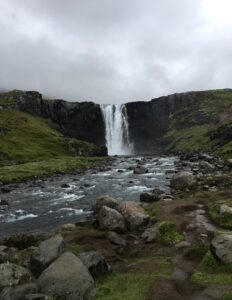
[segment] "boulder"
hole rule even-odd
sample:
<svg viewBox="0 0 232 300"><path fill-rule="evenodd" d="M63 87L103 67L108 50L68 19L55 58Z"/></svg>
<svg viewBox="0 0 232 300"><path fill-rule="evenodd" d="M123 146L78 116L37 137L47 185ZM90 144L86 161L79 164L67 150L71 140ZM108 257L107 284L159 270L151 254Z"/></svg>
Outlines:
<svg viewBox="0 0 232 300"><path fill-rule="evenodd" d="M0 300L20 300L25 299L25 296L30 293L34 293L37 292L38 287L37 286L35 283L27 283L27 284L16 286L18 287L7 287L3 289L0 295Z"/></svg>
<svg viewBox="0 0 232 300"><path fill-rule="evenodd" d="M104 206L100 209L98 217L99 225L101 229L109 230L110 231L123 232L126 230L126 226L124 217L116 210L106 206Z"/></svg>
<svg viewBox="0 0 232 300"><path fill-rule="evenodd" d="M94 279L95 279L106 273L111 272L111 268L109 264L106 261L104 257L100 252L96 251L90 251L88 252L84 252L79 254L78 256L87 268Z"/></svg>
<svg viewBox="0 0 232 300"><path fill-rule="evenodd" d="M141 227L147 224L149 220L149 218L142 207L137 203L132 201L127 201L122 203L121 202L119 210L120 212L124 217L126 221L127 226L129 230L139 229Z"/></svg>
<svg viewBox="0 0 232 300"><path fill-rule="evenodd" d="M202 169L206 172L211 172L215 170L215 166L206 161L202 161L201 163L200 161L200 165L199 163L201 169Z"/></svg>
<svg viewBox="0 0 232 300"><path fill-rule="evenodd" d="M220 206L220 214L228 214L232 215L232 207L231 207L227 205L224 204Z"/></svg>
<svg viewBox="0 0 232 300"><path fill-rule="evenodd" d="M221 234L217 236L212 240L211 245L211 250L214 255L223 263L228 264L228 263L232 263L232 234L228 234L224 233L226 234Z"/></svg>
<svg viewBox="0 0 232 300"><path fill-rule="evenodd" d="M160 200L160 195L158 195L154 193L148 192L143 192L145 193L141 193L140 196L140 201L142 202L146 202L148 203Z"/></svg>
<svg viewBox="0 0 232 300"><path fill-rule="evenodd" d="M119 202L115 199L111 197L108 195L104 195L99 197L98 197L96 201L96 205L95 206L96 212L99 212L102 207L105 206L110 208L115 209L117 210L119 206Z"/></svg>
<svg viewBox="0 0 232 300"><path fill-rule="evenodd" d="M232 169L232 159L227 159L225 165L230 169Z"/></svg>
<svg viewBox="0 0 232 300"><path fill-rule="evenodd" d="M94 285L94 281L87 268L80 259L72 253L67 252L63 254L45 270L40 276L38 280L38 284L41 292L53 296L56 300L56 298L64 300L86 300L91 299L95 292Z"/></svg>
<svg viewBox="0 0 232 300"><path fill-rule="evenodd" d="M196 180L192 173L188 172L181 172L179 173L178 173L172 178L170 183L172 188L178 190L186 190L186 189L194 186L196 182Z"/></svg>
<svg viewBox="0 0 232 300"><path fill-rule="evenodd" d="M7 201L3 200L0 199L0 212L3 211L7 210L9 206L9 203Z"/></svg>
<svg viewBox="0 0 232 300"><path fill-rule="evenodd" d="M8 287L10 287L15 286L21 284L27 283L31 281L32 277L31 273L25 268L21 266L11 263L7 262L7 263L0 264L0 292L3 288Z"/></svg>
<svg viewBox="0 0 232 300"><path fill-rule="evenodd" d="M60 235L56 235L40 243L38 248L35 249L31 257L31 259L30 263L31 269L35 275L39 275L47 266L61 255L64 251L64 241L62 236Z"/></svg>
<svg viewBox="0 0 232 300"><path fill-rule="evenodd" d="M160 235L159 226L155 225L152 227L148 228L143 232L142 237L145 241L145 242L149 243L154 241L157 240L157 239Z"/></svg>
<svg viewBox="0 0 232 300"><path fill-rule="evenodd" d="M148 173L148 170L145 166L141 165L137 165L134 169L134 174L143 174Z"/></svg>
<svg viewBox="0 0 232 300"><path fill-rule="evenodd" d="M108 232L108 238L110 241L112 243L116 245L118 245L124 247L125 247L127 243L126 240L116 233L114 232Z"/></svg>
<svg viewBox="0 0 232 300"><path fill-rule="evenodd" d="M65 224L64 225L63 224L61 228L62 230L71 231L76 229L76 225L74 224Z"/></svg>

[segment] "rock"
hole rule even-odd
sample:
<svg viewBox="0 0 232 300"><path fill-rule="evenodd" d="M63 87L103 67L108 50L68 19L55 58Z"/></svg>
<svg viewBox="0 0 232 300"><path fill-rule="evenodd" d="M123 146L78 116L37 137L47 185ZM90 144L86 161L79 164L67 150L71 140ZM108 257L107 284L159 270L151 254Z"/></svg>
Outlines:
<svg viewBox="0 0 232 300"><path fill-rule="evenodd" d="M148 173L148 169L144 166L140 165L137 165L134 169L134 174L143 174Z"/></svg>
<svg viewBox="0 0 232 300"><path fill-rule="evenodd" d="M69 184L65 183L64 182L61 186L61 188L69 188L71 186Z"/></svg>
<svg viewBox="0 0 232 300"><path fill-rule="evenodd" d="M29 294L24 297L24 300L53 300L53 298L49 297L48 296L44 294L40 294L36 293L37 294Z"/></svg>
<svg viewBox="0 0 232 300"><path fill-rule="evenodd" d="M31 281L32 277L31 273L26 269L25 268L15 264L7 262L7 263L0 264L0 290L1 290L6 287L10 287L26 283Z"/></svg>
<svg viewBox="0 0 232 300"><path fill-rule="evenodd" d="M140 196L140 201L143 202L152 202L160 200L160 194L158 197L156 194L152 193L144 192L146 193L141 193Z"/></svg>
<svg viewBox="0 0 232 300"><path fill-rule="evenodd" d="M0 200L0 211L4 211L9 208L9 203L8 202L4 200Z"/></svg>
<svg viewBox="0 0 232 300"><path fill-rule="evenodd" d="M211 155L204 153L202 154L201 155L200 153L199 158L204 160L208 162L210 162L214 161L214 157Z"/></svg>
<svg viewBox="0 0 232 300"><path fill-rule="evenodd" d="M104 206L114 209L118 210L119 204L119 202L115 199L111 197L108 195L104 195L99 197L98 196L95 207L97 212L99 212L102 207Z"/></svg>
<svg viewBox="0 0 232 300"><path fill-rule="evenodd" d="M199 164L201 169L203 169L207 172L211 172L215 170L215 166L206 161L201 161L203 162L199 162L201 163Z"/></svg>
<svg viewBox="0 0 232 300"><path fill-rule="evenodd" d="M187 248L191 246L191 243L190 243L186 241L181 241L181 242L175 245L176 249L180 249Z"/></svg>
<svg viewBox="0 0 232 300"><path fill-rule="evenodd" d="M56 298L64 300L86 300L91 299L94 293L94 281L88 270L81 260L72 253L67 252L63 254L44 271L40 276L38 280L38 284L41 291L43 293L53 296Z"/></svg>
<svg viewBox="0 0 232 300"><path fill-rule="evenodd" d="M74 224L66 224L62 225L61 229L64 230L71 231L76 229L76 225Z"/></svg>
<svg viewBox="0 0 232 300"><path fill-rule="evenodd" d="M25 296L24 300L52 300L54 299L44 294L40 294L36 293L37 294L29 294Z"/></svg>
<svg viewBox="0 0 232 300"><path fill-rule="evenodd" d="M155 225L152 227L148 228L143 232L142 237L145 241L145 242L149 243L155 241L159 236L160 235L159 226Z"/></svg>
<svg viewBox="0 0 232 300"><path fill-rule="evenodd" d="M179 173L178 173L172 178L170 183L172 188L178 190L186 190L186 189L194 186L196 182L196 180L192 173L188 172L181 172Z"/></svg>
<svg viewBox="0 0 232 300"><path fill-rule="evenodd" d="M212 240L211 245L211 250L214 255L223 263L228 264L228 263L232 263L232 234L228 234L224 233L226 234L221 234L217 236Z"/></svg>
<svg viewBox="0 0 232 300"><path fill-rule="evenodd" d="M125 242L127 241L116 233L114 232L108 232L108 237L109 239L113 244L118 245L124 247L125 247L127 243Z"/></svg>
<svg viewBox="0 0 232 300"><path fill-rule="evenodd" d="M226 166L230 169L232 169L232 159L227 159L225 165L226 163Z"/></svg>
<svg viewBox="0 0 232 300"><path fill-rule="evenodd" d="M228 214L232 215L232 207L231 207L227 205L224 204L220 206L220 214Z"/></svg>
<svg viewBox="0 0 232 300"><path fill-rule="evenodd" d="M149 218L147 214L146 214L144 210L138 203L130 201L127 201L122 203L121 202L119 210L120 212L124 217L126 221L128 229L131 230L137 229L147 224L149 220Z"/></svg>
<svg viewBox="0 0 232 300"><path fill-rule="evenodd" d="M29 284L20 285L16 287L7 287L3 289L0 295L0 300L20 300L25 299L25 295L30 294L28 293L33 293L37 292L38 287L37 286L35 283L27 283Z"/></svg>
<svg viewBox="0 0 232 300"><path fill-rule="evenodd" d="M101 229L109 230L110 231L123 232L126 230L126 226L124 217L116 210L106 206L103 206L100 210L98 217L99 224Z"/></svg>
<svg viewBox="0 0 232 300"><path fill-rule="evenodd" d="M56 235L40 243L38 248L35 249L31 257L31 261L30 263L31 269L35 275L39 275L47 266L61 255L64 251L64 241L62 236L60 235Z"/></svg>
<svg viewBox="0 0 232 300"><path fill-rule="evenodd" d="M78 256L87 268L94 279L95 279L106 273L111 272L111 268L109 264L106 261L104 257L100 252L96 251L90 251L88 252L84 252L79 254Z"/></svg>

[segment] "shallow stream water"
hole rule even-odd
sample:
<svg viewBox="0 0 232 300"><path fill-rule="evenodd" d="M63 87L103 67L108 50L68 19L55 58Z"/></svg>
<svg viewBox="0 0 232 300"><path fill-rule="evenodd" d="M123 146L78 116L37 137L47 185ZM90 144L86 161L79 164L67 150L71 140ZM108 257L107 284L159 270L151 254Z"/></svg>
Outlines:
<svg viewBox="0 0 232 300"><path fill-rule="evenodd" d="M129 200L139 201L140 194L145 191L149 191L157 187L162 188L169 192L169 181L165 173L168 170L173 170L175 157L119 157L114 160L107 170L101 171L88 171L82 174L57 176L42 180L20 184L13 190L9 193L1 194L0 198L7 201L10 205L8 210L0 213L0 238L9 235L20 233L33 233L46 232L67 223L74 223L85 219L92 214L94 204L98 196L106 194L116 198L120 201ZM134 174L131 168L141 161L148 168L149 172L141 175ZM67 184L66 188L61 186Z"/></svg>

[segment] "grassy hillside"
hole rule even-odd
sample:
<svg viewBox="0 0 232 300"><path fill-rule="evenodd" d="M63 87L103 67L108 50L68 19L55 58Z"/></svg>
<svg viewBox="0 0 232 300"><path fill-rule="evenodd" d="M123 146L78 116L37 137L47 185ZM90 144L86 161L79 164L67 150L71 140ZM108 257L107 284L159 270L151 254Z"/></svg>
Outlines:
<svg viewBox="0 0 232 300"><path fill-rule="evenodd" d="M171 116L171 123L167 134L164 138L164 142L166 145L166 151L189 151L200 150L212 152L225 156L232 156L232 90L212 90L214 91L196 92L197 98L195 104L187 108L180 110Z"/></svg>
<svg viewBox="0 0 232 300"><path fill-rule="evenodd" d="M1 93L0 96L0 181L11 181L12 179L23 179L35 175L41 175L48 173L48 166L52 171L72 170L76 168L83 168L83 164L81 158L77 159L73 159L74 156L94 156L100 150L92 144L77 140L65 137L60 133L51 127L49 121L17 110L16 104L16 99L20 96L20 92L14 91L7 93ZM92 164L94 160L87 160L83 157L84 166L87 167L88 163ZM15 175L13 176L14 171Z"/></svg>

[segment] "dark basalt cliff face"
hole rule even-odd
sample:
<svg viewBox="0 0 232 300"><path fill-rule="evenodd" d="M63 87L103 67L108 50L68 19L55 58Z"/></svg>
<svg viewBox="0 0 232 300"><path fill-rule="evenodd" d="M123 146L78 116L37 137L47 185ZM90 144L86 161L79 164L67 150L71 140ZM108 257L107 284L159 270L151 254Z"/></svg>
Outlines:
<svg viewBox="0 0 232 300"><path fill-rule="evenodd" d="M148 102L132 102L126 104L129 126L130 141L134 143L135 153L152 154L156 154L195 150L199 150L210 151L213 145L216 151L218 147L224 147L223 152L228 154L232 151L230 143L231 142L232 90L225 89L223 90L217 90L197 92L180 93L154 99ZM60 131L67 136L94 143L98 145L105 145L105 132L103 116L99 105L91 102L68 102L61 100L46 100L37 92L23 92L17 101L19 109L51 120L56 129Z"/></svg>
<svg viewBox="0 0 232 300"><path fill-rule="evenodd" d="M186 107L193 105L197 100L196 94L192 92L189 93L175 94L169 96L157 98L152 100L148 102L132 102L126 104L129 126L130 138L134 143L135 151L145 153L159 153L163 151L164 146L162 141L162 137L167 133L169 126L175 112Z"/></svg>
<svg viewBox="0 0 232 300"><path fill-rule="evenodd" d="M37 92L24 92L20 97L17 103L20 110L46 118L52 121L55 128L67 136L94 143L98 145L104 145L105 143L104 124L101 111L100 106L92 102L69 102L62 100L46 100L42 98L42 95Z"/></svg>

